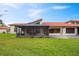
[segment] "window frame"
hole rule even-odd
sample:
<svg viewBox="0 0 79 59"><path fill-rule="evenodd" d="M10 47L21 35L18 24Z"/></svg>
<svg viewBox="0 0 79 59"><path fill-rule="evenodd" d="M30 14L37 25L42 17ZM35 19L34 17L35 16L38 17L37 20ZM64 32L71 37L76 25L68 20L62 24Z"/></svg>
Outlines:
<svg viewBox="0 0 79 59"><path fill-rule="evenodd" d="M56 33L54 34L58 33L61 33L61 29L59 28L51 28L50 30L49 28L49 33ZM59 32L54 32L57 30L58 31L59 29ZM50 32L51 29L52 32Z"/></svg>
<svg viewBox="0 0 79 59"><path fill-rule="evenodd" d="M70 34L75 33L75 28L66 28L66 33ZM70 30L73 29L72 31ZM70 31L72 32L67 32Z"/></svg>

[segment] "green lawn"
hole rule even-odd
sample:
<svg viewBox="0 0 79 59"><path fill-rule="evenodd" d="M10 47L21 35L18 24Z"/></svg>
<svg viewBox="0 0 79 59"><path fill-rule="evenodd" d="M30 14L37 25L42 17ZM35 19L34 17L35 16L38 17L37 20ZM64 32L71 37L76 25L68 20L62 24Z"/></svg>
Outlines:
<svg viewBox="0 0 79 59"><path fill-rule="evenodd" d="M16 38L16 36L12 34L0 34L0 55L3 56L79 56L79 39L63 39L49 38Z"/></svg>

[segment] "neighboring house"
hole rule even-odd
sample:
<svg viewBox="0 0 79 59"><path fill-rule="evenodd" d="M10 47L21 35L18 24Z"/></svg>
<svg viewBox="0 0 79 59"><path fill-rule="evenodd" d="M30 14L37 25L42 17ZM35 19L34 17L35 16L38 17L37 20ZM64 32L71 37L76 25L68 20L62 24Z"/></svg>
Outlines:
<svg viewBox="0 0 79 59"><path fill-rule="evenodd" d="M13 26L15 27L15 29L12 27L11 27L11 31L14 31L15 30L17 36L20 37L76 37L77 36L78 38L79 32L79 20L72 20L65 22L42 22L42 19L39 19L33 22L27 23L19 23L21 24L17 23L15 24L10 24L10 26Z"/></svg>
<svg viewBox="0 0 79 59"><path fill-rule="evenodd" d="M8 27L4 24L2 20L0 20L0 33L7 33L8 29Z"/></svg>
<svg viewBox="0 0 79 59"><path fill-rule="evenodd" d="M7 33L8 28L5 26L0 26L0 33Z"/></svg>

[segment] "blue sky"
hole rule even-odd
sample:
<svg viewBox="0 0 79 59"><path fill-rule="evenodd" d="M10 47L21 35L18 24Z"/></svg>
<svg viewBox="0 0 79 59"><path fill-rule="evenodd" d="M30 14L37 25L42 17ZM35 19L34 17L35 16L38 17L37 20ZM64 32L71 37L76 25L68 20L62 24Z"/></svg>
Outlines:
<svg viewBox="0 0 79 59"><path fill-rule="evenodd" d="M61 22L62 20L62 22L74 19L79 19L79 4L75 3L19 3L15 4L11 3L0 3L0 19L2 19L5 24L16 23L23 23L24 22L25 23L33 21L37 19L42 18L44 21L48 22L46 21L53 22Z"/></svg>

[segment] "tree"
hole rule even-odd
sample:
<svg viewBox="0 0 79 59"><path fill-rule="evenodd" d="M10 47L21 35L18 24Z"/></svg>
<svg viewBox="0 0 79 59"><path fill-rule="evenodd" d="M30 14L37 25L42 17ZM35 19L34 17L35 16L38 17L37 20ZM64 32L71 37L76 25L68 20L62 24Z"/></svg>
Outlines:
<svg viewBox="0 0 79 59"><path fill-rule="evenodd" d="M4 26L5 25L1 19L0 22L0 26Z"/></svg>

